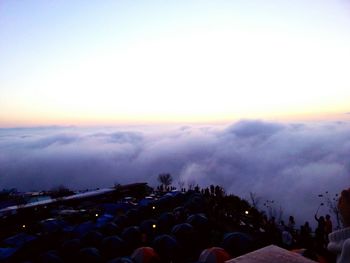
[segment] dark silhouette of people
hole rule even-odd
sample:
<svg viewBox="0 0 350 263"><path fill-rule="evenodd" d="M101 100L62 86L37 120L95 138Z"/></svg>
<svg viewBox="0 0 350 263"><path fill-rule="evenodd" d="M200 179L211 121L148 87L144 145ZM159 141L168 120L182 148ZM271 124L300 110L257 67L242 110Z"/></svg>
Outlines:
<svg viewBox="0 0 350 263"><path fill-rule="evenodd" d="M307 248L311 248L312 246L312 239L311 234L312 230L310 226L308 221L307 221L301 226L300 231L300 245L303 247Z"/></svg>
<svg viewBox="0 0 350 263"><path fill-rule="evenodd" d="M333 230L331 218L329 214L326 215L325 226L325 240L327 245L329 241L328 239L328 236Z"/></svg>
<svg viewBox="0 0 350 263"><path fill-rule="evenodd" d="M317 215L316 213L314 217L318 224L318 225L315 231L315 235L316 249L319 250L323 250L325 246L325 220L323 216L317 217Z"/></svg>
<svg viewBox="0 0 350 263"><path fill-rule="evenodd" d="M295 221L293 216L291 216L289 217L288 226L287 224L290 233L293 234L294 234L295 226Z"/></svg>

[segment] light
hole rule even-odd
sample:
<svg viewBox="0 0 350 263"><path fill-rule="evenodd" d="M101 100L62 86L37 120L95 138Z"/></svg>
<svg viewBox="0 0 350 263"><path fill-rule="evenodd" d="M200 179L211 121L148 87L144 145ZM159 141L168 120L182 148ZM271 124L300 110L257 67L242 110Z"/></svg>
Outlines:
<svg viewBox="0 0 350 263"><path fill-rule="evenodd" d="M156 228L156 224L153 224L152 227L154 230Z"/></svg>
<svg viewBox="0 0 350 263"><path fill-rule="evenodd" d="M249 213L248 209L247 211L246 209L245 214L248 215Z"/></svg>
<svg viewBox="0 0 350 263"><path fill-rule="evenodd" d="M97 217L100 215L97 213L94 215Z"/></svg>
<svg viewBox="0 0 350 263"><path fill-rule="evenodd" d="M157 208L154 206L152 206L152 209L155 210Z"/></svg>
<svg viewBox="0 0 350 263"><path fill-rule="evenodd" d="M24 224L23 223L22 228L26 228L26 225Z"/></svg>

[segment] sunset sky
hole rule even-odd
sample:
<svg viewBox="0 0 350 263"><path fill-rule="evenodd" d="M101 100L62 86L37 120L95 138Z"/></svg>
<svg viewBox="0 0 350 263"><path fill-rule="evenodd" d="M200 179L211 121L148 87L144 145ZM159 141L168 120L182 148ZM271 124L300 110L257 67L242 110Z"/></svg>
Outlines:
<svg viewBox="0 0 350 263"><path fill-rule="evenodd" d="M300 120L326 119L350 120L350 2L345 0L246 1L96 1L5 1L0 1L0 127L9 127L43 125L84 125L130 123L199 122L227 122L240 119Z"/></svg>

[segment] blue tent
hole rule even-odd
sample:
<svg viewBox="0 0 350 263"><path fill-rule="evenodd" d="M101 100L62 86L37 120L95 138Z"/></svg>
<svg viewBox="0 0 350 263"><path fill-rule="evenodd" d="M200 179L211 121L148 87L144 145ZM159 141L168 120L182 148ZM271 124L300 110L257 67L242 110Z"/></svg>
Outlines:
<svg viewBox="0 0 350 263"><path fill-rule="evenodd" d="M161 233L165 233L169 232L174 225L175 221L174 215L173 214L168 212L163 212L158 219L157 223L158 229L160 232Z"/></svg>
<svg viewBox="0 0 350 263"><path fill-rule="evenodd" d="M155 238L153 242L152 246L156 251L161 258L162 262L178 261L179 258L182 258L180 247L176 239L168 235L160 235Z"/></svg>
<svg viewBox="0 0 350 263"><path fill-rule="evenodd" d="M101 227L102 227L107 224L107 223L112 221L114 217L112 215L108 214L104 214L99 217L98 218L96 222L96 227L100 228Z"/></svg>
<svg viewBox="0 0 350 263"><path fill-rule="evenodd" d="M104 256L109 259L119 257L125 255L125 251L126 247L125 241L123 240L118 236L110 236L103 239L101 245L101 250Z"/></svg>
<svg viewBox="0 0 350 263"><path fill-rule="evenodd" d="M90 221L86 221L78 225L73 229L73 234L74 232L77 236L81 237L83 236L88 232L95 229L96 227L94 222Z"/></svg>
<svg viewBox="0 0 350 263"><path fill-rule="evenodd" d="M249 252L253 249L253 239L248 235L244 233L240 232L232 232L230 233L226 233L223 240L222 244L222 248L224 248L232 257L236 257L245 254Z"/></svg>
<svg viewBox="0 0 350 263"><path fill-rule="evenodd" d="M20 248L25 245L37 239L37 237L33 235L31 235L24 233L19 233L4 240L3 243L9 246L16 248Z"/></svg>
<svg viewBox="0 0 350 263"><path fill-rule="evenodd" d="M115 208L117 212L118 210L123 212L125 213L130 209L134 207L132 204L124 202L119 202L115 205L117 206Z"/></svg>
<svg viewBox="0 0 350 263"><path fill-rule="evenodd" d="M141 245L142 241L142 234L139 227L137 226L131 226L126 228L125 228L121 235L122 238L125 242L129 250L130 249L134 249Z"/></svg>
<svg viewBox="0 0 350 263"><path fill-rule="evenodd" d="M139 206L144 207L146 207L152 205L154 202L153 198L147 198L147 197L142 199L138 202Z"/></svg>
<svg viewBox="0 0 350 263"><path fill-rule="evenodd" d="M125 202L119 202L117 203L105 203L101 205L101 207L104 212L104 213L114 215L119 211L126 212L133 207L134 207L133 205Z"/></svg>
<svg viewBox="0 0 350 263"><path fill-rule="evenodd" d="M209 229L209 221L207 217L203 214L195 214L190 216L189 216L186 221L193 226L195 230L199 232L206 231Z"/></svg>
<svg viewBox="0 0 350 263"><path fill-rule="evenodd" d="M62 230L69 226L65 221L57 219L53 219L53 218L51 219L47 219L40 222L41 230L43 232L50 233Z"/></svg>
<svg viewBox="0 0 350 263"><path fill-rule="evenodd" d="M19 248L0 248L0 261L6 260L10 258L18 249Z"/></svg>

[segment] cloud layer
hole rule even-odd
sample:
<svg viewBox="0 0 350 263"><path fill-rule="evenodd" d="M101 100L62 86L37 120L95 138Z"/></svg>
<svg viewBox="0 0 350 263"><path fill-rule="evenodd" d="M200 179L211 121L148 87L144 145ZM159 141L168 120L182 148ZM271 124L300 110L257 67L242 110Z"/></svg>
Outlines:
<svg viewBox="0 0 350 263"><path fill-rule="evenodd" d="M92 188L110 186L116 183L125 183L146 181L155 186L158 173L168 172L173 175L175 184L180 180L205 186L212 184L220 184L229 192L248 198L250 192L254 192L264 200L275 200L276 205L283 205L285 217L293 213L301 225L303 220L311 219L320 201L317 195L323 192L337 193L342 189L350 186L350 127L349 123L287 124L245 120L226 127L209 126L203 127L191 126L159 128L139 127L81 129L72 127L63 128L55 127L24 129L0 129L0 188L16 187L21 190L38 190L47 189L62 184L74 189ZM322 214L328 211L325 207Z"/></svg>

